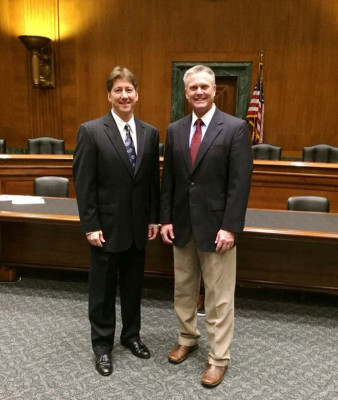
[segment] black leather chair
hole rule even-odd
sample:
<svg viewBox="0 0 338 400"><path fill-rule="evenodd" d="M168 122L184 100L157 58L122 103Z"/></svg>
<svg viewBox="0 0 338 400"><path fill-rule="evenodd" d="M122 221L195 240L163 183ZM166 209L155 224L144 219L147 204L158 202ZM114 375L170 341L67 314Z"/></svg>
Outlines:
<svg viewBox="0 0 338 400"><path fill-rule="evenodd" d="M46 136L44 137L40 137L36 138L28 139L27 144L29 154L65 154L65 144L63 139L58 139Z"/></svg>
<svg viewBox="0 0 338 400"><path fill-rule="evenodd" d="M303 147L303 152L302 157L303 161L312 162L338 163L338 148L327 144L318 144L313 146Z"/></svg>
<svg viewBox="0 0 338 400"><path fill-rule="evenodd" d="M159 145L159 156L163 156L164 154L164 143L160 142Z"/></svg>
<svg viewBox="0 0 338 400"><path fill-rule="evenodd" d="M266 143L262 143L262 144L253 145L252 147L253 157L254 159L269 160L281 160L281 157L282 147L271 145Z"/></svg>
<svg viewBox="0 0 338 400"><path fill-rule="evenodd" d="M325 212L330 212L330 204L329 200L325 197L315 196L291 196L287 201L287 209L295 211L302 211Z"/></svg>
<svg viewBox="0 0 338 400"><path fill-rule="evenodd" d="M34 183L34 196L55 197L68 197L69 189L69 179L64 177L48 176L35 178Z"/></svg>
<svg viewBox="0 0 338 400"><path fill-rule="evenodd" d="M6 139L0 139L0 152L1 154L5 154L7 149L6 146Z"/></svg>

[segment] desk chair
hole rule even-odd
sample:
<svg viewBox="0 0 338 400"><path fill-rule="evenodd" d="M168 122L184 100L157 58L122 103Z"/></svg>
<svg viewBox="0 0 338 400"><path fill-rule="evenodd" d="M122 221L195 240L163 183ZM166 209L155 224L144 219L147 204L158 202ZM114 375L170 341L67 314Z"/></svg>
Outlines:
<svg viewBox="0 0 338 400"><path fill-rule="evenodd" d="M60 139L53 138L51 137L46 136L30 139L28 139L27 144L29 154L65 154L65 147L64 140Z"/></svg>
<svg viewBox="0 0 338 400"><path fill-rule="evenodd" d="M57 197L68 197L69 187L69 179L64 177L48 176L43 177L39 177L34 180L34 196Z"/></svg>
<svg viewBox="0 0 338 400"><path fill-rule="evenodd" d="M326 197L312 196L294 196L288 198L287 203L287 209L295 211L303 211L324 212L330 212L330 205L329 201Z"/></svg>
<svg viewBox="0 0 338 400"><path fill-rule="evenodd" d="M282 147L271 145L266 143L262 143L262 144L253 145L252 147L253 159L270 160L281 160L281 157Z"/></svg>
<svg viewBox="0 0 338 400"><path fill-rule="evenodd" d="M312 162L338 163L338 148L327 144L318 144L313 146L303 147L303 151L302 156L303 161Z"/></svg>
<svg viewBox="0 0 338 400"><path fill-rule="evenodd" d="M6 152L6 139L0 139L0 152L1 154L5 154Z"/></svg>

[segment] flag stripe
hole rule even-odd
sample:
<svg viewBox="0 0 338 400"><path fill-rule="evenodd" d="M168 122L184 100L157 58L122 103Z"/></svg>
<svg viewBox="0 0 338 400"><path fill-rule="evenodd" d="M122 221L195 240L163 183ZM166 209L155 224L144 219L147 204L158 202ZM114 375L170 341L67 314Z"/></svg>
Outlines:
<svg viewBox="0 0 338 400"><path fill-rule="evenodd" d="M250 101L246 117L250 126L252 127L252 144L263 143L264 113L264 106L263 83L263 63L259 63L258 78L253 91Z"/></svg>

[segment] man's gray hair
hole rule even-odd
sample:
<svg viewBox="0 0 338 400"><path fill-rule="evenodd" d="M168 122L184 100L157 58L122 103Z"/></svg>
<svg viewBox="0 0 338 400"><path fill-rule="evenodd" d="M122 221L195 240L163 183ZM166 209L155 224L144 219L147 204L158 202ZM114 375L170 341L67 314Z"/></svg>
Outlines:
<svg viewBox="0 0 338 400"><path fill-rule="evenodd" d="M189 77L190 76L196 73L203 72L205 72L209 74L212 81L212 84L215 85L215 75L212 69L207 66L203 65L197 65L187 70L184 75L183 79L185 87L186 89L187 87L187 80Z"/></svg>

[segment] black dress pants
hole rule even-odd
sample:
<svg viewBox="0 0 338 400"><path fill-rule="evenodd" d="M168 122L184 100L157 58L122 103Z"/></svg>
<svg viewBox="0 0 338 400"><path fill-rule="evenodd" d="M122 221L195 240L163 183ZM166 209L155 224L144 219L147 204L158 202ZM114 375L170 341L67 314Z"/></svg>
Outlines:
<svg viewBox="0 0 338 400"><path fill-rule="evenodd" d="M124 344L140 339L139 333L141 326L141 300L145 258L145 249L138 249L133 245L129 250L118 253L113 253L105 252L101 249L91 245L91 262L89 276L89 319L91 326L91 334L92 346L95 354L99 355L111 352L113 348L116 322L115 304L117 283L119 282L120 292L122 328L120 339L121 343Z"/></svg>

